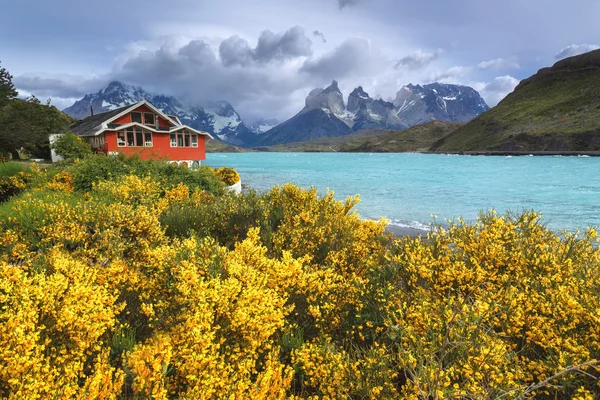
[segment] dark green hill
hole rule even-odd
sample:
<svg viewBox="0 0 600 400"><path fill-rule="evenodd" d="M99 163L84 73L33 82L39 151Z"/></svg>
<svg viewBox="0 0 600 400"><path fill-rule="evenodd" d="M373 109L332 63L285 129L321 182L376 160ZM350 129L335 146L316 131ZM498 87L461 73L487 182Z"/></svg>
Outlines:
<svg viewBox="0 0 600 400"><path fill-rule="evenodd" d="M242 152L247 151L239 147L227 144L224 143L216 139L206 141L206 153L235 153Z"/></svg>
<svg viewBox="0 0 600 400"><path fill-rule="evenodd" d="M254 148L259 151L304 152L414 152L427 151L433 143L444 137L463 124L453 122L434 121L429 123L415 126L404 131L386 130L364 130L348 135L337 137L331 137L267 147Z"/></svg>
<svg viewBox="0 0 600 400"><path fill-rule="evenodd" d="M600 49L595 51L558 61L553 67L541 69L538 73L520 83L517 88L495 107L481 115L433 145L430 151L439 152L461 152L478 151L537 152L600 151Z"/></svg>

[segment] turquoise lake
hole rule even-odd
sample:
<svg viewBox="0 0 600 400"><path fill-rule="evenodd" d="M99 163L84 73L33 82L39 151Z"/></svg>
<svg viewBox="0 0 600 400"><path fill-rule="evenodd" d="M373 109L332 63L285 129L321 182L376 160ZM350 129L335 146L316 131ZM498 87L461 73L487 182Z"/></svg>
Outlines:
<svg viewBox="0 0 600 400"><path fill-rule="evenodd" d="M510 211L535 210L543 213L543 220L551 229L572 231L590 226L600 227L600 158L588 157L497 157L417 154L320 153L208 153L205 164L213 167L230 166L239 171L243 182L260 192L268 190L273 186L290 182L306 188L314 186L323 194L329 189L334 191L336 198L343 199L349 195L360 194L361 202L357 209L362 218L377 219L385 216L393 224L405 227L426 228L435 214L437 223L460 216L469 221L476 219L480 210L494 209L500 212Z"/></svg>

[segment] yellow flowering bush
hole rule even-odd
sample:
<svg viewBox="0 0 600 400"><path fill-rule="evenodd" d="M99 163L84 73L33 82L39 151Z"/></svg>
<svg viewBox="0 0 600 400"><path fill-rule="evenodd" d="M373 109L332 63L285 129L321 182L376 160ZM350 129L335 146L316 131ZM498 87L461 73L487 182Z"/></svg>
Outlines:
<svg viewBox="0 0 600 400"><path fill-rule="evenodd" d="M83 179L77 167L39 173L23 193L0 205L0 397L19 399L71 398L130 399L324 399L567 398L590 399L599 397L600 319L600 255L597 232L591 228L578 236L556 234L539 223L539 216L531 212L516 217L484 214L475 225L459 221L433 231L427 238L394 238L384 232L385 222L363 221L352 210L358 199L336 200L332 193L322 195L287 184L262 195L253 192L236 196L190 184L160 178L162 172L138 173L156 168L137 159L135 168L126 167L115 176L104 170L105 178ZM97 166L84 159L85 170L94 171L116 161L102 161Z"/></svg>
<svg viewBox="0 0 600 400"><path fill-rule="evenodd" d="M224 182L229 186L233 185L240 181L240 177L238 173L235 169L227 167L221 167L223 168L218 168L213 171L214 175L219 179Z"/></svg>

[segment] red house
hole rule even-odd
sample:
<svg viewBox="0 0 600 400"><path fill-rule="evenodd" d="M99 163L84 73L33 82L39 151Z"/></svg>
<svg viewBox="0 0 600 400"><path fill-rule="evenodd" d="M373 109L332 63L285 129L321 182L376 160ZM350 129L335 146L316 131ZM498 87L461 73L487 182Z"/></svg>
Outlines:
<svg viewBox="0 0 600 400"><path fill-rule="evenodd" d="M137 103L106 112L94 115L81 120L69 127L72 132L88 140L93 147L109 154L120 152L127 154L138 153L143 159L152 158L164 158L172 162L192 167L198 167L205 158L205 141L213 138L210 134L197 130L185 125L175 116L165 114L145 100Z"/></svg>

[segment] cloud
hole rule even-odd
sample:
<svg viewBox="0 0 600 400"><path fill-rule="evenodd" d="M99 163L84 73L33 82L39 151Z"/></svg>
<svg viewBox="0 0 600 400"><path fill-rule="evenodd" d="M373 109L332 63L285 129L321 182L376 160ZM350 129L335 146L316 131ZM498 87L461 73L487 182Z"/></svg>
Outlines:
<svg viewBox="0 0 600 400"><path fill-rule="evenodd" d="M513 91L515 87L519 84L520 80L508 75L495 77L491 82L488 83L482 88L479 91L481 95L489 106L492 107L499 103L506 95Z"/></svg>
<svg viewBox="0 0 600 400"><path fill-rule="evenodd" d="M236 65L245 66L255 63L268 63L274 61L282 61L299 57L307 57L312 55L312 41L306 36L303 28L297 26L291 28L284 32L276 34L268 30L263 31L260 36L256 47L252 49L248 41L237 36L233 36L225 40L220 44L219 53L221 59L224 65L228 66L232 66Z"/></svg>
<svg viewBox="0 0 600 400"><path fill-rule="evenodd" d="M327 41L325 36L324 33L321 32L317 30L314 30L313 32L313 36L319 37L322 41L324 43L328 42Z"/></svg>
<svg viewBox="0 0 600 400"><path fill-rule="evenodd" d="M487 61L480 62L476 67L481 70L496 69L519 69L520 65L514 60L509 60L501 58L496 59Z"/></svg>
<svg viewBox="0 0 600 400"><path fill-rule="evenodd" d="M25 92L32 94L41 99L49 97L70 98L82 98L86 93L94 92L105 86L109 82L109 78L103 77L94 77L88 78L80 76L64 75L49 77L31 75L30 73L13 77L13 82L20 92Z"/></svg>
<svg viewBox="0 0 600 400"><path fill-rule="evenodd" d="M397 61L393 68L399 69L405 67L412 69L419 69L425 67L437 59L438 59L443 50L439 49L433 52L429 52L419 49L415 51Z"/></svg>
<svg viewBox="0 0 600 400"><path fill-rule="evenodd" d="M360 38L353 38L345 41L331 52L325 54L319 58L310 58L306 60L300 69L300 72L314 76L319 77L324 81L328 81L334 79L342 79L351 75L360 75L370 70L373 65L377 62L377 57L367 40Z"/></svg>
<svg viewBox="0 0 600 400"><path fill-rule="evenodd" d="M454 66L442 71L438 72L430 75L428 79L425 80L428 82L442 82L449 83L453 82L458 78L462 77L466 75L472 71L472 67L462 66Z"/></svg>
<svg viewBox="0 0 600 400"><path fill-rule="evenodd" d="M358 4L361 0L338 0L338 5L340 9L340 10L348 6L350 6Z"/></svg>
<svg viewBox="0 0 600 400"><path fill-rule="evenodd" d="M572 44L562 49L560 52L555 55L555 59L560 60L569 57L578 55L589 52L595 50L600 49L600 46L596 45L584 44Z"/></svg>

